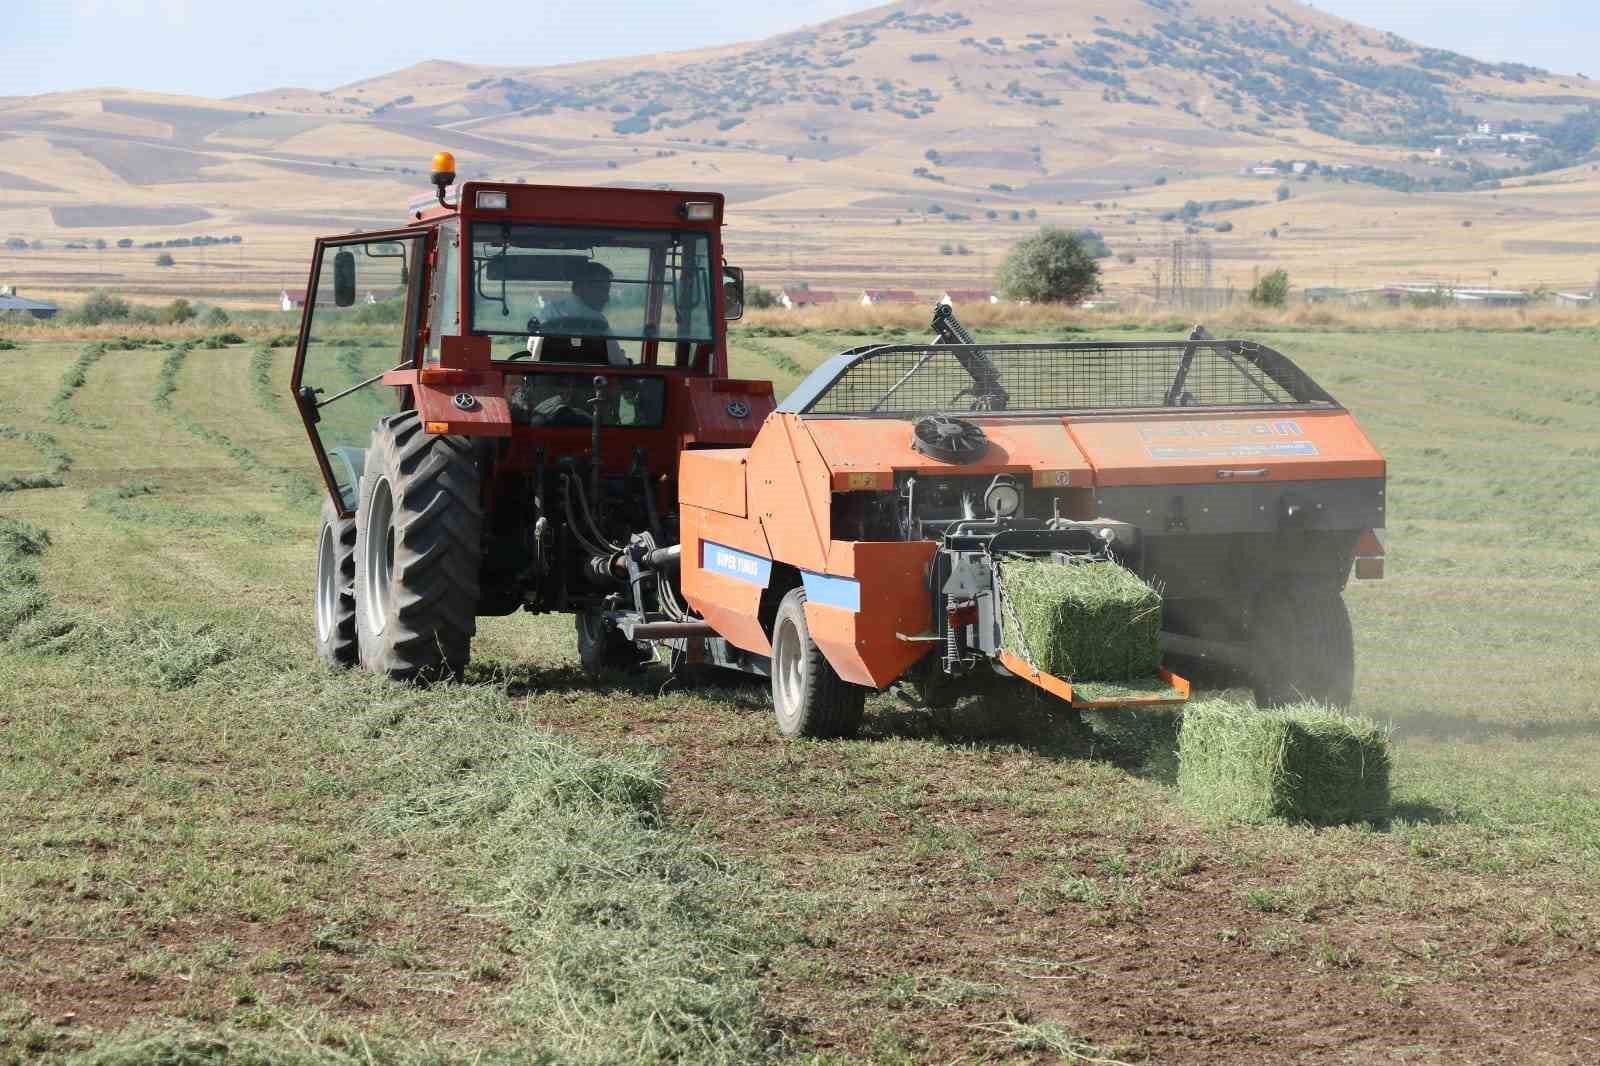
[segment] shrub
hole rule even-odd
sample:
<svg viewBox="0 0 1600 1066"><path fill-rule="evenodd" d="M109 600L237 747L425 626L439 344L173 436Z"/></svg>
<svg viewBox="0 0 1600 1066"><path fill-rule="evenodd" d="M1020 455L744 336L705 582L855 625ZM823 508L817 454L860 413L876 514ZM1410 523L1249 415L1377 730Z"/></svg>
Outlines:
<svg viewBox="0 0 1600 1066"><path fill-rule="evenodd" d="M778 306L777 294L771 290L759 285L752 285L747 288L745 295L745 306L751 309L764 310Z"/></svg>
<svg viewBox="0 0 1600 1066"><path fill-rule="evenodd" d="M1250 303L1257 306L1282 308L1287 305L1289 286L1289 276L1285 270L1277 269L1259 278L1249 292Z"/></svg>
<svg viewBox="0 0 1600 1066"><path fill-rule="evenodd" d="M1277 192L1277 200L1281 202L1289 200L1293 194L1291 186L1286 183L1279 185Z"/></svg>
<svg viewBox="0 0 1600 1066"><path fill-rule="evenodd" d="M1043 303L1076 302L1100 290L1100 269L1092 253L1080 236L1055 227L1046 227L1013 248L1000 268L999 283L1007 298Z"/></svg>
<svg viewBox="0 0 1600 1066"><path fill-rule="evenodd" d="M74 317L80 324L95 325L107 322L125 320L130 317L130 306L125 300L105 290L93 290L85 300Z"/></svg>
<svg viewBox="0 0 1600 1066"><path fill-rule="evenodd" d="M171 254L164 252L155 257L154 264L159 268L169 268L175 266L175 260Z"/></svg>
<svg viewBox="0 0 1600 1066"><path fill-rule="evenodd" d="M203 323L208 326L217 327L229 325L230 319L228 315L221 307L212 307L205 315L203 319Z"/></svg>

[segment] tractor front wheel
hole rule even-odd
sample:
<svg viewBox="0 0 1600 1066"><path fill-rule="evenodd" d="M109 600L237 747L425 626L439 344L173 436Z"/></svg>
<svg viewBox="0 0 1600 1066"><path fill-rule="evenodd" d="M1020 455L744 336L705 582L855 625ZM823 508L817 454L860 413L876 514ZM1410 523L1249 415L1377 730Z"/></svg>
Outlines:
<svg viewBox="0 0 1600 1066"><path fill-rule="evenodd" d="M324 663L337 668L350 668L359 661L354 593L356 524L354 518L341 518L331 499L327 497L323 503L318 533L315 596L316 647L318 656Z"/></svg>
<svg viewBox="0 0 1600 1066"><path fill-rule="evenodd" d="M580 661L583 670L589 677L598 677L608 672L625 672L636 671L642 666L642 656L639 648L612 625L601 611L579 611L574 617Z"/></svg>
<svg viewBox="0 0 1600 1066"><path fill-rule="evenodd" d="M1251 681L1257 703L1264 707L1307 701L1346 708L1352 700L1354 676L1354 644L1349 614L1339 589L1282 589L1264 595L1251 620L1252 671Z"/></svg>
<svg viewBox="0 0 1600 1066"><path fill-rule="evenodd" d="M866 689L841 680L810 635L804 609L807 598L803 589L794 589L782 599L775 620L772 637L771 685L778 730L783 736L817 738L853 736L859 729L863 717Z"/></svg>
<svg viewBox="0 0 1600 1066"><path fill-rule="evenodd" d="M429 680L460 673L468 663L479 591L483 513L480 497L480 475L467 439L427 434L415 410L384 418L375 429L360 485L355 548L355 610L361 661L366 668L398 680Z"/></svg>

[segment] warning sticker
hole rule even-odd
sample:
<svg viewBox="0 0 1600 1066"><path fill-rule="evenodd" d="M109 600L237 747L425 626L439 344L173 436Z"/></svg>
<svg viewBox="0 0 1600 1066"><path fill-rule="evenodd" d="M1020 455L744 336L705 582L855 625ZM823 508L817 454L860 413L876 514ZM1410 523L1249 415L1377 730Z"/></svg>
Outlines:
<svg viewBox="0 0 1600 1066"><path fill-rule="evenodd" d="M1296 420L1219 420L1215 421L1145 423L1136 426L1150 458L1162 461L1227 461L1269 458L1297 458L1316 457L1320 454L1315 443L1305 439L1302 427Z"/></svg>

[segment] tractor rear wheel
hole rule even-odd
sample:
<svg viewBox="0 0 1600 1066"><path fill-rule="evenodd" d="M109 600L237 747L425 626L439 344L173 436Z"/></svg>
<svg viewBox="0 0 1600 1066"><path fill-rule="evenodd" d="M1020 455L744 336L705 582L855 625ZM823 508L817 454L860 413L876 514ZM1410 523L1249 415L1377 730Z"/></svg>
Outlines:
<svg viewBox="0 0 1600 1066"><path fill-rule="evenodd" d="M630 672L639 670L643 658L639 648L614 627L601 611L580 611L574 616L580 662L584 672L593 678L608 672Z"/></svg>
<svg viewBox="0 0 1600 1066"><path fill-rule="evenodd" d="M782 599L775 619L772 636L771 685L778 730L785 737L829 738L853 736L859 729L863 716L866 690L841 679L811 637L805 615L805 590L795 588Z"/></svg>
<svg viewBox="0 0 1600 1066"><path fill-rule="evenodd" d="M429 680L460 673L468 663L478 601L483 516L480 495L480 474L467 439L427 434L415 410L385 417L375 429L360 485L355 551L355 609L361 660L366 669L399 680Z"/></svg>
<svg viewBox="0 0 1600 1066"><path fill-rule="evenodd" d="M318 657L325 663L336 668L349 668L359 661L354 594L356 522L353 518L341 518L331 499L325 498L322 507L317 543L317 558L315 596L316 646Z"/></svg>
<svg viewBox="0 0 1600 1066"><path fill-rule="evenodd" d="M1251 620L1252 667L1250 680L1259 706L1274 706L1310 700L1334 707L1347 707L1352 700L1354 676L1353 634L1347 608L1338 589L1282 589L1264 594Z"/></svg>

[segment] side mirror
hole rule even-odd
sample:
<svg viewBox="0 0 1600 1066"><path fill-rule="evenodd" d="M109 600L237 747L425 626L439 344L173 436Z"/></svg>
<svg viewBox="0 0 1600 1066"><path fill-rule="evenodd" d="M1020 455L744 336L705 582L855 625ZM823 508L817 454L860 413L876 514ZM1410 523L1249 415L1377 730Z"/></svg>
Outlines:
<svg viewBox="0 0 1600 1066"><path fill-rule="evenodd" d="M334 256L334 275L335 305L342 308L353 306L356 300L356 264L354 252L347 250L340 250Z"/></svg>
<svg viewBox="0 0 1600 1066"><path fill-rule="evenodd" d="M723 265L724 317L727 321L737 321L743 317L745 302L745 285L743 268Z"/></svg>

